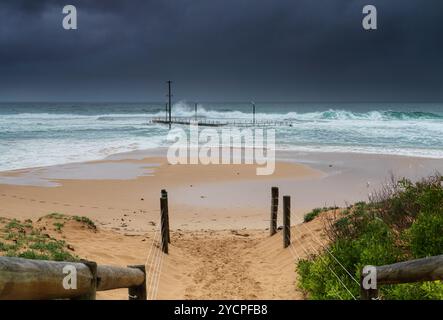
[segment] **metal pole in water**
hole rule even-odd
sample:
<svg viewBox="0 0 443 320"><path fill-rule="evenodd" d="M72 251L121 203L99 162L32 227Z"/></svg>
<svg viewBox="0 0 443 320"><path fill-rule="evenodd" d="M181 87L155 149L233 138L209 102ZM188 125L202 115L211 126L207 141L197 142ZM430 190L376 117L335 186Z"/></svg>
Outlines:
<svg viewBox="0 0 443 320"><path fill-rule="evenodd" d="M171 85L172 81L169 80L167 81L168 85L168 93L169 109L169 129L171 129L171 111L172 107L171 100L172 95L171 92Z"/></svg>
<svg viewBox="0 0 443 320"><path fill-rule="evenodd" d="M253 123L255 126L255 104L256 103L252 102L253 110Z"/></svg>

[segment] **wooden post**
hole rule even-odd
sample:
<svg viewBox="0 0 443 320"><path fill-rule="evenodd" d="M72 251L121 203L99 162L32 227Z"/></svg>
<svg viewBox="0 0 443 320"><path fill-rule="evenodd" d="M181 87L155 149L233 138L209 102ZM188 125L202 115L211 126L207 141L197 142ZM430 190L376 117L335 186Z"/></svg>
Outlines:
<svg viewBox="0 0 443 320"><path fill-rule="evenodd" d="M167 198L163 196L163 192L161 199L160 197L161 217L161 235L162 251L167 254L168 254L168 238L167 217Z"/></svg>
<svg viewBox="0 0 443 320"><path fill-rule="evenodd" d="M271 190L271 209L270 228L270 236L273 236L277 231L277 225L278 205L279 191L278 187L272 187Z"/></svg>
<svg viewBox="0 0 443 320"><path fill-rule="evenodd" d="M130 287L128 288L128 292L129 300L147 300L146 276L146 270L144 265L130 265L129 268L132 268L141 270L144 274L144 280L142 284L137 286Z"/></svg>
<svg viewBox="0 0 443 320"><path fill-rule="evenodd" d="M283 199L283 240L284 248L287 248L290 244L291 242L290 237L291 239L290 228L290 196L284 196Z"/></svg>
<svg viewBox="0 0 443 320"><path fill-rule="evenodd" d="M255 104L256 103L252 102L253 110L253 123L255 126Z"/></svg>
<svg viewBox="0 0 443 320"><path fill-rule="evenodd" d="M170 238L170 234L169 217L168 200L168 195L166 190L164 189L162 189L161 192L161 196L165 198L166 198L166 204L165 208L166 214L166 219L167 233L168 243L171 243Z"/></svg>
<svg viewBox="0 0 443 320"><path fill-rule="evenodd" d="M88 267L92 275L91 282L91 284L88 292L87 293L76 298L74 299L83 300L96 300L97 282L97 263L95 262L85 260L81 260L82 263Z"/></svg>
<svg viewBox="0 0 443 320"><path fill-rule="evenodd" d="M195 103L195 120L197 120L197 111L198 103Z"/></svg>

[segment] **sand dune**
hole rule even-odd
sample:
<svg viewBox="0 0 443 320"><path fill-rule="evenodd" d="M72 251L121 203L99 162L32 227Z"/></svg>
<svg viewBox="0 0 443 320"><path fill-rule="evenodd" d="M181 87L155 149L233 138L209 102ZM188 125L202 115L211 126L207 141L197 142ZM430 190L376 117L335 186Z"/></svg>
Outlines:
<svg viewBox="0 0 443 320"><path fill-rule="evenodd" d="M62 234L48 228L48 233L55 238L61 238L71 245L75 254L83 258L102 264L119 265L146 264L148 275L147 282L149 299L304 299L303 293L297 287L296 261L307 256L305 250L311 253L320 246L319 241L325 242L322 219L317 219L304 225L297 225L292 228L292 244L290 248L283 249L281 231L270 238L266 230L180 231L172 232L170 252L167 256L161 252L159 240L156 231L142 235L126 236L115 231L100 228L96 231L73 224L66 224ZM127 291L123 289L98 293L98 299L127 299Z"/></svg>
<svg viewBox="0 0 443 320"><path fill-rule="evenodd" d="M296 225L291 228L292 235L292 245L284 250L281 230L271 238L266 230L231 230L172 231L169 254L162 253L160 246L160 234L157 227L153 232L131 235L101 227L95 228L66 216L55 217L45 216L32 222L33 227L45 234L48 238L66 241L67 250L78 257L102 264L122 266L131 265L146 265L147 279L148 299L304 299L303 293L297 288L296 262L300 259L320 248L319 242L326 242L323 232L324 228L323 216L308 223ZM127 299L127 289L98 292L97 299ZM56 223L64 223L61 229L56 228Z"/></svg>

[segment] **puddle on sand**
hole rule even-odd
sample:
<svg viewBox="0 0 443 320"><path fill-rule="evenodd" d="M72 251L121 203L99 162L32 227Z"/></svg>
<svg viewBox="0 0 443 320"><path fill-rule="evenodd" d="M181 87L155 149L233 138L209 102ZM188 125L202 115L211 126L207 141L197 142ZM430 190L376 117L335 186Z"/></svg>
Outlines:
<svg viewBox="0 0 443 320"><path fill-rule="evenodd" d="M53 180L130 180L142 176L149 176L153 174L154 168L159 166L159 164L141 164L129 162L99 162L95 163L86 163L70 164L45 167L28 169L17 173L10 172L6 175L0 175L0 184L35 186L53 187L60 186L59 182Z"/></svg>

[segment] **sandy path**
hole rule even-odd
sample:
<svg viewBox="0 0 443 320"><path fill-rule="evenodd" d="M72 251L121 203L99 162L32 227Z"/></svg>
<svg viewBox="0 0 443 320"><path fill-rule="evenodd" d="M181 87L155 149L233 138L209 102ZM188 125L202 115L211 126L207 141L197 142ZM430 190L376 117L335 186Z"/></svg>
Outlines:
<svg viewBox="0 0 443 320"><path fill-rule="evenodd" d="M256 299L263 290L260 284L250 272L251 266L254 262L247 254L257 243L258 239L254 238L235 235L209 233L209 235L192 236L177 242L177 247L183 250L188 254L197 258L200 262L198 266L191 275L192 282L185 290L185 299L221 299L229 297L235 299Z"/></svg>
<svg viewBox="0 0 443 320"><path fill-rule="evenodd" d="M160 299L304 299L304 295L297 287L296 261L300 258L305 258L308 253L312 253L321 248L321 244L326 242L324 231L324 221L320 218L305 224L292 227L292 247L284 249L281 231L272 237L268 237L268 231L262 230L243 230L211 231L174 233L169 255L165 257L160 274L160 284L155 298Z"/></svg>
<svg viewBox="0 0 443 320"><path fill-rule="evenodd" d="M301 240L310 253L313 247L318 248L317 238L324 242L323 225L322 221L314 221L305 226L298 225L293 227L293 248L283 249L281 232L272 237L267 236L267 231L258 230L252 231L237 231L173 232L169 255L162 255L158 241L154 241L155 233L142 236L123 236L111 231L98 231L95 237L86 237L85 230L69 231L65 239L73 244L78 254L99 263L119 265L144 264L148 254L152 253L147 262L148 278L148 299L287 299L296 300L305 298L303 294L297 287L296 263L299 257L307 257L300 245ZM123 289L97 293L99 299L127 299L127 291ZM306 226L315 233L315 240L307 230Z"/></svg>

